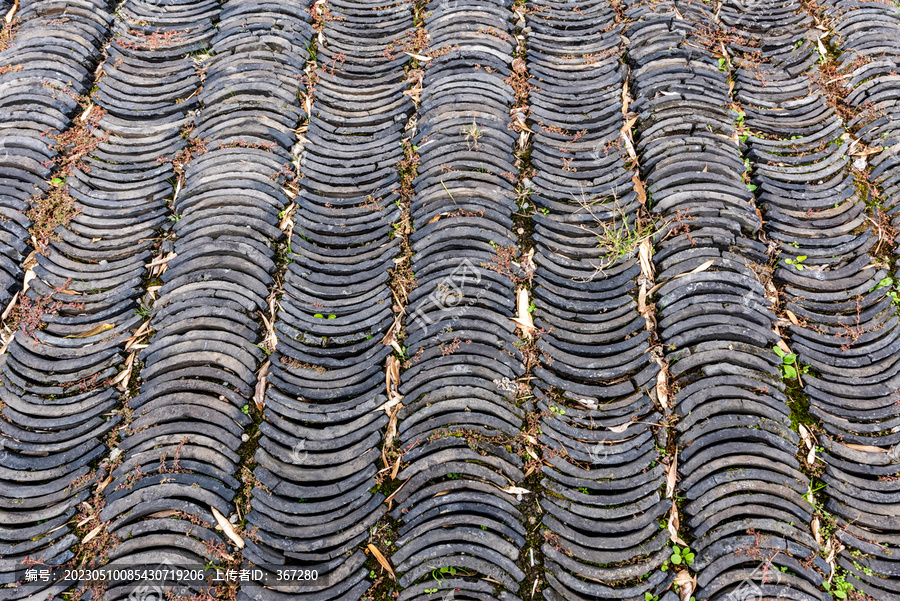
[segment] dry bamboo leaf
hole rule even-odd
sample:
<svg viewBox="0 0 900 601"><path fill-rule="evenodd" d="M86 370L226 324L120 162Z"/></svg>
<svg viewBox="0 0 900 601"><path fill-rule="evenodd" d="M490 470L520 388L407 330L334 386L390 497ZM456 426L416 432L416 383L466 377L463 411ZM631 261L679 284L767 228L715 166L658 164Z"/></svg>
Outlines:
<svg viewBox="0 0 900 601"><path fill-rule="evenodd" d="M397 579L389 563L377 547L372 544L368 544L367 549L371 552L373 556L384 569L391 575L392 579Z"/></svg>
<svg viewBox="0 0 900 601"><path fill-rule="evenodd" d="M625 423L618 426L608 427L606 429L612 432L617 433L622 433L630 427L631 423L630 421Z"/></svg>
<svg viewBox="0 0 900 601"><path fill-rule="evenodd" d="M817 39L817 47L819 53L823 59L827 59L827 55L828 53L826 48L822 41L821 35Z"/></svg>
<svg viewBox="0 0 900 601"><path fill-rule="evenodd" d="M149 515L146 517L160 519L179 515L180 512L177 510L164 510Z"/></svg>
<svg viewBox="0 0 900 601"><path fill-rule="evenodd" d="M87 543L98 535L106 526L105 524L101 524L95 528L90 531L82 540L82 545Z"/></svg>
<svg viewBox="0 0 900 601"><path fill-rule="evenodd" d="M666 371L662 368L657 375L657 384L656 386L657 398L665 410L669 412L670 408L668 401L668 389Z"/></svg>
<svg viewBox="0 0 900 601"><path fill-rule="evenodd" d="M389 447L397 433L398 427L398 413L403 407L402 403L398 403L389 414L389 423L385 433L383 447ZM386 461L384 465L388 465Z"/></svg>
<svg viewBox="0 0 900 601"><path fill-rule="evenodd" d="M243 549L245 545L243 540L237 533L227 519L215 508L211 507L212 512L220 528L239 549Z"/></svg>
<svg viewBox="0 0 900 601"><path fill-rule="evenodd" d="M639 244L639 259L643 275L647 278L652 280L654 273L651 259L652 253L652 243L650 238L646 238Z"/></svg>
<svg viewBox="0 0 900 601"><path fill-rule="evenodd" d="M519 325L523 331L523 335L527 338L531 336L535 329L534 323L529 309L530 303L528 291L524 286L517 291L517 316L513 321Z"/></svg>
<svg viewBox="0 0 900 601"><path fill-rule="evenodd" d="M623 85L621 100L622 98L622 111L623 115L627 114L629 105L631 100L630 94L629 92L627 78Z"/></svg>
<svg viewBox="0 0 900 601"><path fill-rule="evenodd" d="M427 62L431 61L432 57L406 52L404 51L403 53L410 57L420 61Z"/></svg>
<svg viewBox="0 0 900 601"><path fill-rule="evenodd" d="M16 292L7 306L0 317L0 321L5 321L16 305L19 296L19 292Z"/></svg>
<svg viewBox="0 0 900 601"><path fill-rule="evenodd" d="M817 543L821 546L824 542L822 537L820 533L820 523L818 517L814 516L811 522L811 526L812 532Z"/></svg>
<svg viewBox="0 0 900 601"><path fill-rule="evenodd" d="M21 292L23 294L29 289L29 285L30 281L36 277L35 272L31 269L27 269L23 277L23 288Z"/></svg>
<svg viewBox="0 0 900 601"><path fill-rule="evenodd" d="M135 345L140 338L149 328L149 320L147 320L135 331L134 335L126 340L125 350L129 350L133 346Z"/></svg>
<svg viewBox="0 0 900 601"><path fill-rule="evenodd" d="M800 324L798 319L794 313L789 310L785 310L786 315L793 325L795 325L799 326Z"/></svg>
<svg viewBox="0 0 900 601"><path fill-rule="evenodd" d="M641 284L638 295L638 309L640 314L646 318L647 318L648 308L646 303L647 293L647 287L646 282L641 282ZM649 329L649 320L646 327Z"/></svg>
<svg viewBox="0 0 900 601"><path fill-rule="evenodd" d="M261 367L258 373L258 377L253 398L255 404L259 411L263 411L265 404L265 394L267 383L267 376L271 362L268 359Z"/></svg>
<svg viewBox="0 0 900 601"><path fill-rule="evenodd" d="M699 273L708 270L715 263L716 259L712 259L705 262L696 268L686 274L681 275L689 275Z"/></svg>
<svg viewBox="0 0 900 601"><path fill-rule="evenodd" d="M513 495L530 494L530 490L524 488L513 486L501 490L506 493Z"/></svg>
<svg viewBox="0 0 900 601"><path fill-rule="evenodd" d="M437 214L439 215L436 215L428 221L426 225L434 223L440 220L443 215L441 214Z"/></svg>
<svg viewBox="0 0 900 601"><path fill-rule="evenodd" d="M812 443L810 434L807 428L802 424L798 424L798 431L802 439L807 446L807 448L812 448Z"/></svg>
<svg viewBox="0 0 900 601"><path fill-rule="evenodd" d="M392 504L394 498L402 489L409 480L407 480L399 487L387 498L384 500L387 505L390 511Z"/></svg>
<svg viewBox="0 0 900 601"><path fill-rule="evenodd" d="M645 189L643 184L640 179L639 175L636 171L632 176L632 180L634 187L635 193L637 194L640 205L646 205L647 197Z"/></svg>
<svg viewBox="0 0 900 601"><path fill-rule="evenodd" d="M869 445L861 445L849 443L843 443L846 447L856 451L870 453L885 453L889 450Z"/></svg>
<svg viewBox="0 0 900 601"><path fill-rule="evenodd" d="M122 371L112 380L111 384L116 385L119 390L123 392L127 389L127 383L132 373L134 360L136 354L133 350L129 355Z"/></svg>
<svg viewBox="0 0 900 601"><path fill-rule="evenodd" d="M811 447L813 448L810 448L806 459L808 464L808 465L812 466L815 463L816 459L816 452L815 447Z"/></svg>
<svg viewBox="0 0 900 601"><path fill-rule="evenodd" d="M391 473L391 478L392 480L396 479L401 465L402 456L398 456L392 468Z"/></svg>
<svg viewBox="0 0 900 601"><path fill-rule="evenodd" d="M696 575L692 576L688 570L683 570L676 572L675 581L678 585L678 592L680 601L689 601L693 594L696 584Z"/></svg>
<svg viewBox="0 0 900 601"><path fill-rule="evenodd" d="M5 21L7 24L11 23L12 19L19 7L20 1L16 0L15 1L12 7L8 12L5 17Z"/></svg>
<svg viewBox="0 0 900 601"><path fill-rule="evenodd" d="M779 349L788 354L792 354L791 350L787 344L783 339L779 339L777 345Z"/></svg>
<svg viewBox="0 0 900 601"><path fill-rule="evenodd" d="M685 546L688 545L680 537L677 532L679 527L679 519L677 507L673 499L668 521L668 530L670 534L670 538L674 544Z"/></svg>
<svg viewBox="0 0 900 601"><path fill-rule="evenodd" d="M676 452L673 456L673 459L667 471L666 488L666 498L673 498L677 477L677 460L678 456Z"/></svg>
<svg viewBox="0 0 900 601"><path fill-rule="evenodd" d="M171 252L164 257L155 258L149 263L145 265L145 268L149 268L153 267L167 264L171 260L177 257L177 253Z"/></svg>
<svg viewBox="0 0 900 601"><path fill-rule="evenodd" d="M65 338L85 338L97 335L101 333L109 330L114 328L114 324L110 323L102 323L87 331L79 334L69 335Z"/></svg>
<svg viewBox="0 0 900 601"><path fill-rule="evenodd" d="M113 480L113 479L112 475L108 475L106 479L99 483L97 491L102 492Z"/></svg>

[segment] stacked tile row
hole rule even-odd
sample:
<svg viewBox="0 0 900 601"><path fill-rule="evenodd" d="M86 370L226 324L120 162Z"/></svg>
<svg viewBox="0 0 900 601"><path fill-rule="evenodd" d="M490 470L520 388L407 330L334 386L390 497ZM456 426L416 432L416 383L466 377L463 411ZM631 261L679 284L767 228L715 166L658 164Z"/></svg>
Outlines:
<svg viewBox="0 0 900 601"><path fill-rule="evenodd" d="M410 210L415 232L411 235L412 267L418 286L409 296L405 343L411 364L400 376L403 399L398 437L404 451L399 479L406 482L395 496L392 516L401 522L396 552L391 556L401 584L400 601L438 597L452 591L455 596L513 599L525 574L516 564L526 533L518 506L523 495L514 488L523 479L522 460L505 441L515 438L523 426L524 412L515 404L516 378L525 373L514 325L516 263L512 216L515 206L513 149L517 136L508 126L515 97L509 82L515 46L510 2L462 0L451 2L437 0L427 5L424 25L429 37L417 129L413 142L420 159Z"/></svg>
<svg viewBox="0 0 900 601"><path fill-rule="evenodd" d="M535 407L542 415L540 440L546 447L541 508L545 542L542 546L548 586L542 593L548 601L576 598L640 598L659 595L671 584L672 574L659 569L669 557L669 532L660 525L672 504L663 498L665 476L659 443L652 425L664 417L654 404L658 365L651 359L646 321L638 311L636 279L642 274L637 252L642 239L637 215L641 205L634 187L622 131L625 124L622 94L627 75L620 58L624 45L611 4L603 0L587 3L529 2L528 72L531 77L531 128L535 133L530 162L535 171L530 199L534 204L534 323L543 332L539 338L540 365L535 368Z"/></svg>
<svg viewBox="0 0 900 601"><path fill-rule="evenodd" d="M395 323L394 301L387 281L400 251L393 226L400 221L398 163L403 159L402 136L413 109L403 68L410 58L392 49L414 32L412 3L402 0L386 5L375 0L350 3L328 2L328 16L317 45L314 99L301 157L301 177L291 247L294 253L286 273L276 328L278 343L272 356L256 474L261 486L254 490L248 523L257 530L260 543L251 545L244 555L252 561L319 571L318 581L290 591L243 587L241 598L290 599L359 599L370 585L362 549L373 525L386 511L384 494L374 491L387 474L375 478L386 424L385 361L394 350L382 341Z"/></svg>
<svg viewBox="0 0 900 601"><path fill-rule="evenodd" d="M762 597L821 598L816 574L806 563L816 560L817 545L810 532L811 506L801 497L809 488L796 457L800 437L793 431L778 356L770 350L779 338L774 331L775 318L762 278L768 260L766 245L758 240L761 223L744 175L746 169L735 125L726 71L720 69L708 26L716 20L708 7L700 3L659 3L631 8L626 14L636 22L626 31L637 125L637 147L652 214L662 221L653 258L657 273L656 316L665 350L677 414L679 488L687 499L682 519L696 556L691 567L698 575L696 598L722 598L751 584Z"/></svg>
<svg viewBox="0 0 900 601"><path fill-rule="evenodd" d="M233 538L216 531L216 511L225 519L233 516L242 434L251 421L246 414L257 383L256 372L264 358L256 313L267 314L275 264L274 243L281 237L280 216L290 201L281 183L291 176L294 131L303 115L299 98L307 45L313 34L303 2L263 4L246 0L229 0L222 5L210 0L185 5L185 27L205 21L217 29L209 44L212 57L203 62L203 86L192 131L187 135L191 157L172 204L174 245L163 244L177 255L168 261L149 324L154 332L140 358L142 362L140 394L132 401L134 420L119 447L126 453L106 493L106 505L101 516L121 542L110 552L111 567L136 563L171 564L185 568L234 560ZM134 582L109 591L112 597L129 595ZM182 583L190 590L197 590L199 583Z"/></svg>
<svg viewBox="0 0 900 601"><path fill-rule="evenodd" d="M874 122L861 128L863 116L846 125L828 104L827 71L818 74L820 55L811 20L798 2L790 4L796 16L790 25L784 18L747 28L747 36L758 41L763 64L749 61L739 72L738 97L747 109L747 125L758 134L750 139L755 182L770 237L779 244L781 261L773 276L783 288L785 306L801 323L790 325L791 349L797 353L803 383L811 414L825 429L818 442L824 449L817 461L824 461L824 510L838 519L837 539L845 545L837 564L851 572L846 581L875 599L900 590L897 580L897 513L900 508L900 490L893 480L900 470L900 456L888 452L898 444L897 376L900 339L896 309L888 293L893 287L880 285L889 275L888 266L875 260L881 244L891 245L867 213L867 189L851 170L859 144L843 133L848 126L869 145L877 145ZM837 28L847 55L866 55L866 45L854 32L855 24L880 22L866 7L839 17L845 25ZM872 63L855 71L847 84L848 104L862 108L864 93L878 81ZM860 80L874 79L859 87Z"/></svg>

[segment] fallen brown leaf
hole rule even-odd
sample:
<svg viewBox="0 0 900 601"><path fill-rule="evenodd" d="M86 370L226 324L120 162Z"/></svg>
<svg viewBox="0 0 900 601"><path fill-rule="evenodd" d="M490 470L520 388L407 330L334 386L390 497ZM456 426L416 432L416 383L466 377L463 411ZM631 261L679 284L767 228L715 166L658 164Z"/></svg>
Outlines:
<svg viewBox="0 0 900 601"><path fill-rule="evenodd" d="M82 540L82 545L87 543L98 535L106 526L105 524L101 524L90 531Z"/></svg>
<svg viewBox="0 0 900 601"><path fill-rule="evenodd" d="M211 506L211 510L220 528L226 535L239 549L243 549L245 545L244 542L227 519L215 508Z"/></svg>
<svg viewBox="0 0 900 601"><path fill-rule="evenodd" d="M114 328L114 324L110 323L102 323L84 332L78 334L70 335L66 336L66 338L84 338L91 337Z"/></svg>
<svg viewBox="0 0 900 601"><path fill-rule="evenodd" d="M268 359L261 367L258 373L258 377L253 398L255 404L260 412L263 410L265 405L265 394L267 383L267 376L271 362Z"/></svg>
<svg viewBox="0 0 900 601"><path fill-rule="evenodd" d="M528 291L524 286L517 291L517 317L511 320L523 330L523 336L527 338L531 336L535 329L534 323L531 314L529 310L530 306Z"/></svg>
<svg viewBox="0 0 900 601"><path fill-rule="evenodd" d="M687 544L682 540L678 534L679 522L678 510L674 500L673 499L668 521L668 529L672 542L678 545L687 546Z"/></svg>
<svg viewBox="0 0 900 601"><path fill-rule="evenodd" d="M397 579L387 559L383 555L377 547L372 544L368 544L367 547L368 550L382 567L391 575L392 579Z"/></svg>
<svg viewBox="0 0 900 601"><path fill-rule="evenodd" d="M846 447L860 452L873 453L887 453L889 450L869 445L861 445L849 443L843 443Z"/></svg>
<svg viewBox="0 0 900 601"><path fill-rule="evenodd" d="M667 471L666 486L666 498L674 498L674 494L677 477L677 453L673 454L673 459Z"/></svg>

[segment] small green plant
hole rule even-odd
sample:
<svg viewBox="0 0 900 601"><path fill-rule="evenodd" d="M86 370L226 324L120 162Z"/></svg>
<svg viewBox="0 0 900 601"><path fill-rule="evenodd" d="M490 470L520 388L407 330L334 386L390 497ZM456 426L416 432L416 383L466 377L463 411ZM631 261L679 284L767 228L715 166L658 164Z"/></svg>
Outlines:
<svg viewBox="0 0 900 601"><path fill-rule="evenodd" d="M551 405L550 407L550 411L555 414L560 415L565 415L565 410L561 407Z"/></svg>
<svg viewBox="0 0 900 601"><path fill-rule="evenodd" d="M249 404L245 404L241 409L242 413L247 414L249 414L250 410Z"/></svg>
<svg viewBox="0 0 900 601"><path fill-rule="evenodd" d="M900 305L900 294L898 294L898 286L893 277L886 277L880 281L872 290L875 290L883 288L889 288L885 295L891 299L892 304Z"/></svg>
<svg viewBox="0 0 900 601"><path fill-rule="evenodd" d="M690 565L693 563L695 555L688 547L682 547L674 546L673 549L672 554L669 559L673 565Z"/></svg>
<svg viewBox="0 0 900 601"><path fill-rule="evenodd" d="M823 587L826 591L830 592L833 598L842 600L847 598L849 593L855 589L851 584L847 582L843 574L837 574L832 580L830 584L826 581L823 582Z"/></svg>
<svg viewBox="0 0 900 601"><path fill-rule="evenodd" d="M654 596L653 594L648 591L647 590L644 597L645 601L658 601L658 596ZM723 60L725 59L721 59L719 60Z"/></svg>
<svg viewBox="0 0 900 601"><path fill-rule="evenodd" d="M794 266L796 270L801 271L805 269L805 266L801 264L807 259L807 255L801 255L794 259L786 258L785 261L786 264Z"/></svg>
<svg viewBox="0 0 900 601"><path fill-rule="evenodd" d="M792 353L786 353L778 347L776 345L772 350L781 358L782 362L780 366L783 378L793 379L797 378L798 374L806 374L808 370L808 366L798 367L796 354Z"/></svg>

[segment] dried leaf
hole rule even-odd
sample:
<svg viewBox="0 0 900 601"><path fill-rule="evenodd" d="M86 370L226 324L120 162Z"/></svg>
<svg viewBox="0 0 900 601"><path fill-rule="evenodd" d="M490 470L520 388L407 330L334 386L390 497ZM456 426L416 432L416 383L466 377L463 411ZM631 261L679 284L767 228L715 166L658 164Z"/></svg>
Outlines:
<svg viewBox="0 0 900 601"><path fill-rule="evenodd" d="M108 475L103 481L98 484L98 487L97 492L102 492L113 480L113 479L112 475Z"/></svg>
<svg viewBox="0 0 900 601"><path fill-rule="evenodd" d="M666 411L670 411L670 406L668 402L669 399L668 394L668 388L666 372L663 368L657 373L657 383L656 387L657 397L660 403Z"/></svg>
<svg viewBox="0 0 900 601"><path fill-rule="evenodd" d="M389 563L377 547L372 544L368 544L367 549L371 552L373 556L384 569L391 575L392 579L397 579Z"/></svg>
<svg viewBox="0 0 900 601"><path fill-rule="evenodd" d="M170 517L179 515L181 513L177 510L164 510L162 511L156 512L147 516L149 518L158 519Z"/></svg>
<svg viewBox="0 0 900 601"><path fill-rule="evenodd" d="M889 450L869 445L861 445L849 443L843 443L846 447L856 451L870 453L887 453Z"/></svg>
<svg viewBox="0 0 900 601"><path fill-rule="evenodd" d="M19 292L16 292L7 306L0 317L0 321L5 321L16 305L19 297Z"/></svg>
<svg viewBox="0 0 900 601"><path fill-rule="evenodd" d="M439 215L436 215L427 222L426 225L434 223L440 220L442 216L442 214L437 214Z"/></svg>
<svg viewBox="0 0 900 601"><path fill-rule="evenodd" d="M632 423L630 421L623 424L617 426L607 427L606 429L614 433L621 433L628 429Z"/></svg>
<svg viewBox="0 0 900 601"><path fill-rule="evenodd" d="M634 187L635 193L637 194L640 205L646 205L647 197L645 189L643 184L640 179L639 175L636 171L632 176L632 180Z"/></svg>
<svg viewBox="0 0 900 601"><path fill-rule="evenodd" d="M147 330L149 330L149 320L147 320L135 331L134 335L126 340L125 350L129 349L136 344L138 340L142 337Z"/></svg>
<svg viewBox="0 0 900 601"><path fill-rule="evenodd" d="M394 498L402 489L409 480L406 480L403 484L394 491L390 496L385 499L385 503L386 503L390 511L392 504Z"/></svg>
<svg viewBox="0 0 900 601"><path fill-rule="evenodd" d="M136 354L133 350L129 355L122 371L112 380L111 384L116 385L119 390L123 392L127 389L127 383L133 370L134 359Z"/></svg>
<svg viewBox="0 0 900 601"><path fill-rule="evenodd" d="M98 535L106 526L106 524L101 524L90 531L82 540L82 545L87 543Z"/></svg>
<svg viewBox="0 0 900 601"><path fill-rule="evenodd" d="M396 479L400 468L401 464L402 455L398 455L398 456L392 468L391 473L391 478L392 480Z"/></svg>
<svg viewBox="0 0 900 601"><path fill-rule="evenodd" d="M817 543L821 546L824 542L822 537L820 533L820 524L818 516L814 516L811 522L811 526L812 532Z"/></svg>
<svg viewBox="0 0 900 601"><path fill-rule="evenodd" d="M386 392L389 399L398 401L402 398L397 389L400 379L399 375L400 365L399 359L394 355L389 355L386 360L385 378ZM386 413L390 414L392 412L386 409ZM393 407L396 403L390 405Z"/></svg>
<svg viewBox="0 0 900 601"><path fill-rule="evenodd" d="M403 54L405 54L410 57L414 58L419 61L428 62L432 60L432 57L425 56L417 54L407 52L403 52Z"/></svg>
<svg viewBox="0 0 900 601"><path fill-rule="evenodd" d="M503 492L514 495L529 494L531 491L527 489L519 487L513 485L505 489L501 489Z"/></svg>
<svg viewBox="0 0 900 601"><path fill-rule="evenodd" d="M13 17L18 9L20 4L20 0L15 0L15 1L12 7L8 12L5 17L5 21L7 24L11 23Z"/></svg>
<svg viewBox="0 0 900 601"><path fill-rule="evenodd" d="M384 438L383 449L390 446L398 430L398 413L403 407L402 403L398 403L389 414L389 423ZM388 465L386 461L384 465Z"/></svg>
<svg viewBox="0 0 900 601"><path fill-rule="evenodd" d="M211 510L220 528L226 535L239 549L243 549L245 545L243 540L237 533L227 519L215 508L211 506Z"/></svg>
<svg viewBox="0 0 900 601"><path fill-rule="evenodd" d="M677 477L677 463L678 455L675 453L672 461L667 470L666 489L666 498L673 498Z"/></svg>
<svg viewBox="0 0 900 601"><path fill-rule="evenodd" d="M798 424L798 431L802 439L807 446L807 448L812 448L812 443L810 433L806 427L802 424Z"/></svg>
<svg viewBox="0 0 900 601"><path fill-rule="evenodd" d="M822 58L827 58L828 53L827 49L823 43L820 35L817 39L817 43L818 51Z"/></svg>
<svg viewBox="0 0 900 601"><path fill-rule="evenodd" d="M777 345L779 349L788 354L792 354L792 352L790 348L787 344L783 339L779 339Z"/></svg>
<svg viewBox="0 0 900 601"><path fill-rule="evenodd" d="M670 538L674 544L685 546L688 545L678 536L679 520L677 507L673 499L668 521L668 530L670 534Z"/></svg>
<svg viewBox="0 0 900 601"><path fill-rule="evenodd" d="M529 338L535 329L534 323L531 314L529 310L530 306L528 291L524 286L517 291L517 317L512 320L522 329L524 337Z"/></svg>
<svg viewBox="0 0 900 601"><path fill-rule="evenodd" d="M672 280L698 273L708 270L715 263L717 259L712 259L705 262L696 268L689 272L677 275L672 278ZM654 293L658 288L662 286L662 283L655 285L651 292Z"/></svg>
<svg viewBox="0 0 900 601"><path fill-rule="evenodd" d="M675 573L675 581L678 585L678 592L680 601L689 601L693 594L696 584L696 575L692 576L688 570L681 570Z"/></svg>
<svg viewBox="0 0 900 601"><path fill-rule="evenodd" d="M258 377L253 398L255 404L259 411L263 411L265 404L265 393L267 385L267 376L271 362L268 359L261 367L258 373Z"/></svg>
<svg viewBox="0 0 900 601"><path fill-rule="evenodd" d="M785 310L786 315L793 325L799 326L800 324L798 319L794 313L789 310Z"/></svg>
<svg viewBox="0 0 900 601"><path fill-rule="evenodd" d="M654 275L654 271L651 259L652 253L652 243L649 238L645 238L639 245L639 257L642 273L647 279L652 279Z"/></svg>
<svg viewBox="0 0 900 601"><path fill-rule="evenodd" d="M66 338L85 338L97 335L110 329L114 328L114 324L110 323L102 323L87 331L79 334L71 335L66 336Z"/></svg>
<svg viewBox="0 0 900 601"><path fill-rule="evenodd" d="M631 99L628 87L628 82L627 77L623 83L622 96L621 95L622 103L622 111L623 115L627 114L629 106Z"/></svg>
<svg viewBox="0 0 900 601"><path fill-rule="evenodd" d="M23 288L21 292L23 294L29 289L29 285L30 281L36 277L34 270L28 269L25 273L23 277Z"/></svg>

